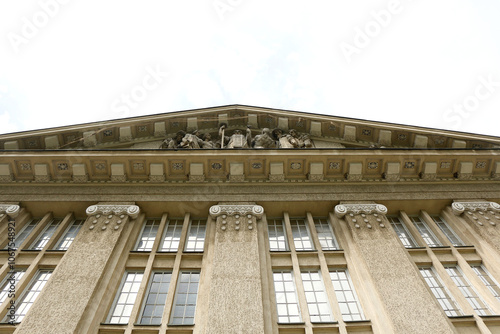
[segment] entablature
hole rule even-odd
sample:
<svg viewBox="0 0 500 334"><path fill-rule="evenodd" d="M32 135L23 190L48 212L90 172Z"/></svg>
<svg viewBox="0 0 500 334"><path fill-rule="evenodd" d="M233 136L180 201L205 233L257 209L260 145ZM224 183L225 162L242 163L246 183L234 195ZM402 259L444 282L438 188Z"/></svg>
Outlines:
<svg viewBox="0 0 500 334"><path fill-rule="evenodd" d="M294 150L265 150L242 149L238 150L108 150L80 151L32 151L0 152L0 183L26 182L43 183L87 183L91 182L112 183L183 183L226 182L234 183L243 182L359 182L368 181L391 182L407 181L428 182L487 181L500 181L500 157L497 150L466 151L460 150L393 150L371 149L334 150L326 149Z"/></svg>

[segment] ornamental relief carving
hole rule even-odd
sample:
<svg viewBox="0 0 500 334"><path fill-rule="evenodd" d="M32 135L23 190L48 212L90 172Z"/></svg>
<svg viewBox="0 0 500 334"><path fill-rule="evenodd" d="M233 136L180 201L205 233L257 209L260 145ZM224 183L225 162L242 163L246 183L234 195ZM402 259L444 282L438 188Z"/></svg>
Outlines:
<svg viewBox="0 0 500 334"><path fill-rule="evenodd" d="M272 130L269 128L263 128L260 134L253 137L250 124L245 130L238 129L234 130L230 133L227 129L227 124L222 123L216 136L211 133L202 133L197 129L190 132L182 130L178 131L174 137L166 138L159 147L163 149L213 149L220 148L224 149L245 148L313 148L314 144L308 133L300 133L293 129L289 130L288 133L278 128Z"/></svg>

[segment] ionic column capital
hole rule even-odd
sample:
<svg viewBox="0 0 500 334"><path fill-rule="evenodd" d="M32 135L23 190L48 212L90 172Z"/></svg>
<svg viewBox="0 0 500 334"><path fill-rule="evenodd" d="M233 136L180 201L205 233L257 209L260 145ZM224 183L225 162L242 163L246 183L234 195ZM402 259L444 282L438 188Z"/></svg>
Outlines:
<svg viewBox="0 0 500 334"><path fill-rule="evenodd" d="M237 215L249 215L254 216L259 219L263 216L264 210L262 206L253 204L244 204L240 205L236 204L218 204L220 205L215 205L211 207L209 211L210 215L214 219L222 215L232 216Z"/></svg>
<svg viewBox="0 0 500 334"><path fill-rule="evenodd" d="M86 215L91 216L97 214L110 215L108 214L121 215L128 215L132 219L137 218L140 212L140 208L136 205L130 204L126 205L116 204L98 204L90 206L86 209Z"/></svg>
<svg viewBox="0 0 500 334"><path fill-rule="evenodd" d="M370 214L375 213L384 215L387 214L387 209L384 205L373 203L375 204L342 204L336 205L334 210L337 217L340 218L344 217L347 213L359 214L363 213L366 214Z"/></svg>
<svg viewBox="0 0 500 334"><path fill-rule="evenodd" d="M0 214L6 214L10 217L12 218L16 218L19 214L21 209L19 205L13 204L0 204Z"/></svg>
<svg viewBox="0 0 500 334"><path fill-rule="evenodd" d="M451 207L454 214L458 216L467 211L473 212L476 211L486 212L489 211L500 212L500 204L493 202L486 201L468 202L461 202L455 201L457 202L452 203Z"/></svg>

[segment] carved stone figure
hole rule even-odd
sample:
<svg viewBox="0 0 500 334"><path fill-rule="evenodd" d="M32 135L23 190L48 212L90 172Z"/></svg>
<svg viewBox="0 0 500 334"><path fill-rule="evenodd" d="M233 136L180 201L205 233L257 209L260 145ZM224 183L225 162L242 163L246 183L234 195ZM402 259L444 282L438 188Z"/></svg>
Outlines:
<svg viewBox="0 0 500 334"><path fill-rule="evenodd" d="M225 135L226 124L222 124L219 130L220 142L220 148L249 148L251 141L251 132L250 128L247 128L246 135L243 135L241 130L235 130L232 136L229 137Z"/></svg>
<svg viewBox="0 0 500 334"><path fill-rule="evenodd" d="M256 136L251 142L251 146L254 148L276 148L276 143L272 136L271 130L268 128L263 128L262 130L262 134Z"/></svg>
<svg viewBox="0 0 500 334"><path fill-rule="evenodd" d="M181 141L180 146L180 147L193 149L194 148L201 148L203 145L203 140L198 137L199 132L198 130L194 130L191 134L186 134Z"/></svg>
<svg viewBox="0 0 500 334"><path fill-rule="evenodd" d="M206 133L202 135L202 148L207 149L215 148L217 147L215 142L212 141L212 138L210 133Z"/></svg>
<svg viewBox="0 0 500 334"><path fill-rule="evenodd" d="M163 141L160 147L160 148L164 149L168 148L169 149L180 148L180 144L182 143L182 140L186 134L184 131L180 130L180 132L179 130L174 138L168 138Z"/></svg>
<svg viewBox="0 0 500 334"><path fill-rule="evenodd" d="M285 148L308 148L313 147L313 145L309 135L307 134L301 134L299 135L296 130L292 129L291 129L288 134L280 137L280 147Z"/></svg>

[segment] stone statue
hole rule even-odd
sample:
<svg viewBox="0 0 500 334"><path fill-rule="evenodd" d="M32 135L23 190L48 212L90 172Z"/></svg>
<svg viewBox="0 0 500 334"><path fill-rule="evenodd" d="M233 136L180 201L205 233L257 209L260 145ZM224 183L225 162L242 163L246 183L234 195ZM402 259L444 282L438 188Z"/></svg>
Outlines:
<svg viewBox="0 0 500 334"><path fill-rule="evenodd" d="M262 128L262 133L256 136L251 142L251 147L256 148L277 148L276 143L272 136L271 130L268 128Z"/></svg>
<svg viewBox="0 0 500 334"><path fill-rule="evenodd" d="M191 134L189 133L186 134L181 141L180 146L180 147L185 148L194 149L201 148L203 145L203 140L198 137L199 133L199 131L198 130L194 130Z"/></svg>
<svg viewBox="0 0 500 334"><path fill-rule="evenodd" d="M246 130L246 135L243 135L241 130L236 129L231 137L225 136L226 124L222 124L219 130L220 142L221 143L220 148L248 148L251 143L251 131L248 126Z"/></svg>
<svg viewBox="0 0 500 334"><path fill-rule="evenodd" d="M292 129L291 129L288 134L284 135L281 136L279 140L280 146L280 147L285 148L308 148L313 147L313 143L308 134L301 134L299 135L296 130Z"/></svg>
<svg viewBox="0 0 500 334"><path fill-rule="evenodd" d="M201 136L202 141L202 148L206 149L210 149L215 148L217 147L215 142L212 141L212 138L210 133L206 133Z"/></svg>
<svg viewBox="0 0 500 334"><path fill-rule="evenodd" d="M181 145L182 140L186 134L187 133L181 130L177 132L175 137L173 138L168 138L163 141L160 147L160 148L165 149L171 149L180 148L180 143Z"/></svg>

